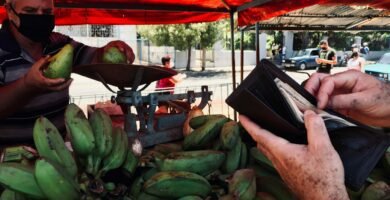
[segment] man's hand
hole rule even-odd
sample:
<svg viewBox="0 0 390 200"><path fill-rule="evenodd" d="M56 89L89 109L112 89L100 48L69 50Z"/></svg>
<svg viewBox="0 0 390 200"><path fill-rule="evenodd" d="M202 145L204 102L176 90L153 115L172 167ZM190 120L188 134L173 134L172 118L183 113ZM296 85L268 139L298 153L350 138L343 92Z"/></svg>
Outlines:
<svg viewBox="0 0 390 200"><path fill-rule="evenodd" d="M111 47L116 47L122 52L126 55L128 64L132 64L134 62L135 58L134 52L133 51L131 47L124 42L122 41L112 41L107 44L107 45L102 48L104 48L103 51L104 52Z"/></svg>
<svg viewBox="0 0 390 200"><path fill-rule="evenodd" d="M324 59L318 58L315 59L315 60L317 64L319 64L323 63Z"/></svg>
<svg viewBox="0 0 390 200"><path fill-rule="evenodd" d="M297 195L298 199L310 200L314 199L318 200L325 199L339 200L344 199L349 199L344 182L344 169L340 158L331 143L323 121L321 118L312 111L306 111L304 115L305 124L307 131L308 145L300 145L291 143L284 139L274 135L266 130L262 129L257 125L244 116L240 115L240 121L244 127L258 144L258 148L270 159L282 178L290 188Z"/></svg>
<svg viewBox="0 0 390 200"><path fill-rule="evenodd" d="M24 84L31 92L36 93L40 93L48 91L59 91L69 87L72 81L72 79L66 80L62 78L55 79L51 79L47 78L43 75L43 71L47 66L48 65L50 56L45 56L47 57L42 58L35 63L31 68L27 74L23 77Z"/></svg>
<svg viewBox="0 0 390 200"><path fill-rule="evenodd" d="M313 74L307 82L305 88L312 94L317 97L318 103L318 107L321 109L328 107L363 123L376 126L386 127L390 127L390 106L388 105L390 101L390 85L379 80L374 77L355 70L348 70L348 71L332 75L319 74Z"/></svg>

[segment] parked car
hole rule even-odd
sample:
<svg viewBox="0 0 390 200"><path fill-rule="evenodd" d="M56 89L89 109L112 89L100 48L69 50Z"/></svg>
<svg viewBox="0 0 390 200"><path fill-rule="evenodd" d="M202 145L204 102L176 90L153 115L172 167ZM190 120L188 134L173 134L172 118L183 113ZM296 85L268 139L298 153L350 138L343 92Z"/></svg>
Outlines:
<svg viewBox="0 0 390 200"><path fill-rule="evenodd" d="M318 65L315 60L319 57L319 49L315 48L310 48L303 50L299 51L297 55L293 57L288 59L282 60L282 66L286 69L296 69L303 70L311 68L316 68ZM346 61L344 58L345 54L341 56L337 54L337 62L338 62L337 66L341 66L346 65Z"/></svg>
<svg viewBox="0 0 390 200"><path fill-rule="evenodd" d="M286 69L297 69L304 70L310 68L315 68L318 66L315 60L315 59L319 57L319 49L315 48L309 48L311 49L307 49L299 51L297 55L294 57L288 59L282 60L282 67L284 67Z"/></svg>
<svg viewBox="0 0 390 200"><path fill-rule="evenodd" d="M373 64L367 65L364 70L365 72L366 73L374 76L381 80L388 81L390 81L390 52L386 53L381 57L377 63Z"/></svg>

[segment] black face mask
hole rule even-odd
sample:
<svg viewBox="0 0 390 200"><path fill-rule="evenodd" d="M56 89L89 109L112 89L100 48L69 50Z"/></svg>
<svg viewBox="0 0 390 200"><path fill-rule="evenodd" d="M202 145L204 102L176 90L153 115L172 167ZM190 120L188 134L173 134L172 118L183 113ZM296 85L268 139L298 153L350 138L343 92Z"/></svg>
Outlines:
<svg viewBox="0 0 390 200"><path fill-rule="evenodd" d="M327 48L325 47L321 47L322 50L327 50Z"/></svg>
<svg viewBox="0 0 390 200"><path fill-rule="evenodd" d="M24 14L19 14L15 11L13 7L11 7L11 8L15 14L19 17L20 22L20 26L18 28L15 23L11 21L17 29L21 34L35 42L43 42L47 41L54 28L55 24L55 22L54 15L46 15Z"/></svg>

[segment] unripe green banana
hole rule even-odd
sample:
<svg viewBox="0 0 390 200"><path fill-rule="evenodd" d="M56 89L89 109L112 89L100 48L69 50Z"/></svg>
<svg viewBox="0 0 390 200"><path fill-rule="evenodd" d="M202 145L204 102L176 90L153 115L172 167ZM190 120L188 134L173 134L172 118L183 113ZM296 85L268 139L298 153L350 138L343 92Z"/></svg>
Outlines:
<svg viewBox="0 0 390 200"><path fill-rule="evenodd" d="M196 174L188 172L159 172L149 179L144 185L144 191L149 194L160 197L169 198L178 198L186 196L191 196L193 195L202 197L206 197L211 191L211 186L205 178Z"/></svg>
<svg viewBox="0 0 390 200"><path fill-rule="evenodd" d="M204 150L199 150L197 151L193 151L177 152L168 154L165 159L161 160L156 157L156 163L158 167L161 171L185 171L195 173L200 175L205 176L211 173L219 168L223 163L225 159L225 155L222 151Z"/></svg>
<svg viewBox="0 0 390 200"><path fill-rule="evenodd" d="M100 173L104 174L108 171L114 169L119 168L124 162L126 158L128 150L128 140L126 132L122 129L118 127L115 127L113 131L113 147L111 152L103 161L103 166Z"/></svg>
<svg viewBox="0 0 390 200"><path fill-rule="evenodd" d="M138 165L139 158L135 156L132 150L131 149L127 149L127 153L126 158L122 166L122 170L127 174L130 176L133 175Z"/></svg>
<svg viewBox="0 0 390 200"><path fill-rule="evenodd" d="M278 174L271 161L261 152L255 147L252 147L250 150L251 157L260 165L271 172Z"/></svg>
<svg viewBox="0 0 390 200"><path fill-rule="evenodd" d="M239 168L242 169L246 168L248 163L248 152L247 145L243 142L242 141L241 152L240 159L240 163Z"/></svg>
<svg viewBox="0 0 390 200"><path fill-rule="evenodd" d="M72 147L75 153L80 156L84 157L90 154L93 150L95 146L95 141L92 129L90 125L88 120L81 109L76 105L72 103L68 105L65 114L65 122L67 130L70 135Z"/></svg>
<svg viewBox="0 0 390 200"><path fill-rule="evenodd" d="M279 178L272 176L261 176L256 179L257 188L257 192L265 192L270 194L277 199L290 200L292 200L296 199L293 194L280 178Z"/></svg>
<svg viewBox="0 0 390 200"><path fill-rule="evenodd" d="M32 198L37 199L42 199L47 198L43 192L36 181L34 175L34 168L30 166L24 165L17 163L0 163L0 184L6 188L15 191Z"/></svg>
<svg viewBox="0 0 390 200"><path fill-rule="evenodd" d="M229 121L223 125L220 135L220 139L225 150L229 150L233 149L237 142L240 136L239 127L236 121Z"/></svg>
<svg viewBox="0 0 390 200"><path fill-rule="evenodd" d="M232 150L228 151L227 154L225 161L223 165L223 171L229 174L234 172L235 171L240 167L241 157L241 152L243 143L242 142L240 138L239 140Z"/></svg>
<svg viewBox="0 0 390 200"><path fill-rule="evenodd" d="M185 138L183 144L183 149L186 150L192 150L201 149L212 142L219 134L223 125L228 121L229 121L229 119L223 116L222 116L208 120L205 124L198 128L194 130L191 134L186 137Z"/></svg>
<svg viewBox="0 0 390 200"><path fill-rule="evenodd" d="M40 156L54 161L58 163L63 166L68 174L72 177L76 177L77 173L77 166L75 161L71 153L67 148L65 144L63 139L55 126L46 118L41 117L36 120L33 130L33 136L35 145Z"/></svg>
<svg viewBox="0 0 390 200"><path fill-rule="evenodd" d="M252 200L255 198L256 194L256 179L255 172L251 169L242 169L235 172L232 178L229 182L229 193L234 195L237 199L244 200Z"/></svg>
<svg viewBox="0 0 390 200"><path fill-rule="evenodd" d="M183 150L182 148L182 145L175 143L167 143L163 144L157 144L153 149L153 150L161 153L165 155L170 154L168 153L179 152Z"/></svg>
<svg viewBox="0 0 390 200"><path fill-rule="evenodd" d="M200 115L202 116L198 116L193 118L189 121L189 124L192 129L196 129L200 127L206 123L208 121L215 118L226 117L223 115Z"/></svg>
<svg viewBox="0 0 390 200"><path fill-rule="evenodd" d="M0 200L26 200L26 199L23 195L19 193L9 189L5 189L2 193L0 197Z"/></svg>
<svg viewBox="0 0 390 200"><path fill-rule="evenodd" d="M187 196L183 197L178 199L179 200L203 200L201 197L197 196Z"/></svg>
<svg viewBox="0 0 390 200"><path fill-rule="evenodd" d="M133 198L134 199L138 199L142 191L143 186L145 182L145 180L148 180L158 172L156 168L148 168L150 169L145 169L140 176L136 177L133 181L130 188L130 194Z"/></svg>
<svg viewBox="0 0 390 200"><path fill-rule="evenodd" d="M38 184L43 191L43 192L49 200L79 200L80 198L79 190L78 185L72 178L67 175L67 173L63 173L62 167L54 162L47 160L43 158L37 161L36 160L35 171L35 177Z"/></svg>
<svg viewBox="0 0 390 200"><path fill-rule="evenodd" d="M96 174L100 168L101 162L111 151L113 146L113 142L112 133L113 131L112 122L109 116L101 109L96 109L91 115L89 119L90 124L94 134L95 143L95 147L92 154L87 157L87 166L86 168L88 173L92 174Z"/></svg>

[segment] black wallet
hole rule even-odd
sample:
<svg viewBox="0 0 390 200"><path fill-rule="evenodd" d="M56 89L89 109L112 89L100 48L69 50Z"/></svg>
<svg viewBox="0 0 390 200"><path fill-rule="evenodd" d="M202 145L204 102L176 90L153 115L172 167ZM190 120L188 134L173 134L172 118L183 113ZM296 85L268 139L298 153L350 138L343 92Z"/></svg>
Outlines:
<svg viewBox="0 0 390 200"><path fill-rule="evenodd" d="M313 105L317 105L316 98L309 93L300 85L271 62L267 60L262 60L259 64L226 100L226 103L241 114L248 116L251 120L273 133L294 143L303 144L307 144L306 130L304 126L303 120L298 117L297 113L291 103L291 98L286 98L286 93L282 92L278 83L286 84L290 92L294 92L308 103ZM340 156L345 170L345 182L348 187L353 190L359 190L364 184L370 173L379 161L390 144L390 136L382 131L362 124L338 113L329 109L324 110L329 117L324 120L332 143L334 147Z"/></svg>

